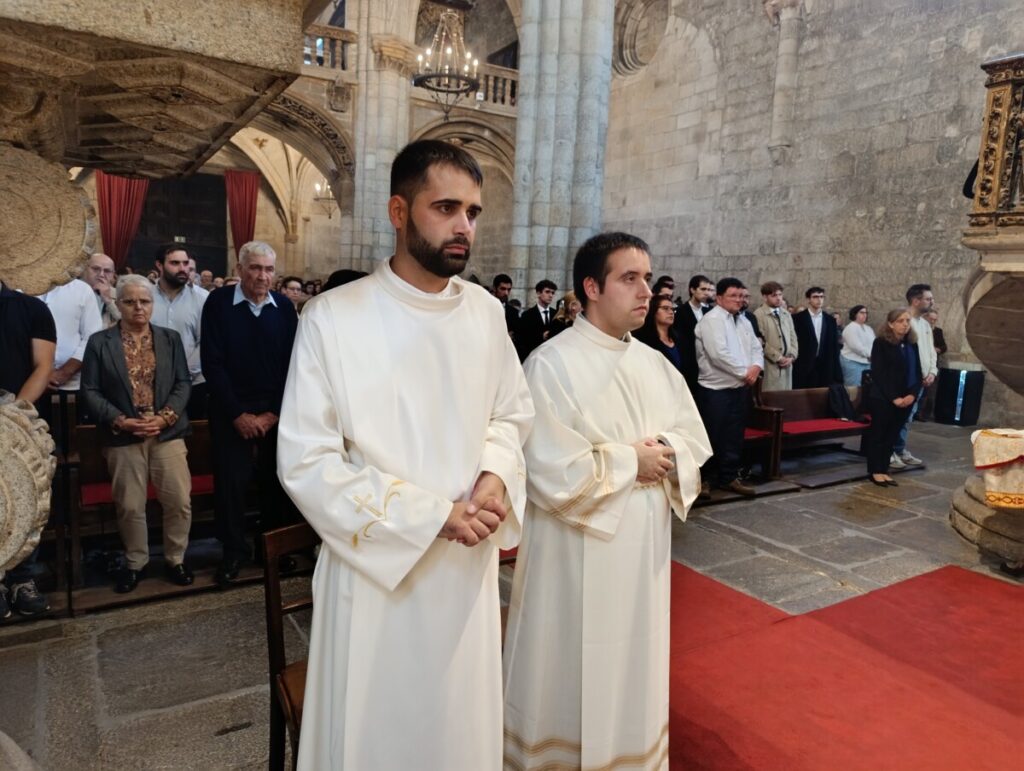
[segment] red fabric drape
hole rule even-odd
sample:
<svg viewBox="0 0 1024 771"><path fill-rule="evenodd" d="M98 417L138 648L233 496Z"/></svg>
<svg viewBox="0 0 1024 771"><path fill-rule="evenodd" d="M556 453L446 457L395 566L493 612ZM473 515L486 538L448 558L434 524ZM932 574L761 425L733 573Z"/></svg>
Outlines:
<svg viewBox="0 0 1024 771"><path fill-rule="evenodd" d="M254 238L257 201L261 176L259 172L225 170L225 183L233 242L237 257L241 246Z"/></svg>
<svg viewBox="0 0 1024 771"><path fill-rule="evenodd" d="M98 207L102 240L104 251L114 262L117 269L122 268L126 262L128 251L139 227L143 206L149 185L149 179L136 179L107 174L97 169L96 174Z"/></svg>

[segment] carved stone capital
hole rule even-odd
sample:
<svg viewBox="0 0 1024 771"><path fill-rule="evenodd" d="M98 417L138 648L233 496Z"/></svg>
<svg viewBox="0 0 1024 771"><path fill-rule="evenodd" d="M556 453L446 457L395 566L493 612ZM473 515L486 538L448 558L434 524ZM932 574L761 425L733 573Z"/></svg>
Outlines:
<svg viewBox="0 0 1024 771"><path fill-rule="evenodd" d="M791 9L799 12L803 5L804 0L763 0L763 10L770 23L776 27L779 23L784 11Z"/></svg>
<svg viewBox="0 0 1024 771"><path fill-rule="evenodd" d="M388 34L380 34L372 36L371 44L378 67L395 71L399 73L404 77L410 78L414 72L417 50L413 44L397 36Z"/></svg>

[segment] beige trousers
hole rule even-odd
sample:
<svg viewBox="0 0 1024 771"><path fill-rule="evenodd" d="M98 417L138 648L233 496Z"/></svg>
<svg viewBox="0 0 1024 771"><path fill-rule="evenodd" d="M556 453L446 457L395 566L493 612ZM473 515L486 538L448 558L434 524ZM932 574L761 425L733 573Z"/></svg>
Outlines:
<svg viewBox="0 0 1024 771"><path fill-rule="evenodd" d="M150 480L154 486L163 511L163 537L165 560L170 567L182 563L187 546L191 520L191 477L187 462L187 451L183 438L160 443L154 436L142 442L124 446L104 448L104 452L112 482L112 495L115 505L119 532L125 547L127 566L134 570L141 570L149 561L148 530L146 516L147 484Z"/></svg>

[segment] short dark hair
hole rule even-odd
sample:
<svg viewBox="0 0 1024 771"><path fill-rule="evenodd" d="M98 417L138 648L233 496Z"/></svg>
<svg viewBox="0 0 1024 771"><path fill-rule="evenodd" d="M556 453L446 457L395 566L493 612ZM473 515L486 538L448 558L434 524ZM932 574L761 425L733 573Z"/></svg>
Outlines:
<svg viewBox="0 0 1024 771"><path fill-rule="evenodd" d="M848 313L848 317L851 321L855 320L858 313L862 310L866 310L866 306L861 304L851 307Z"/></svg>
<svg viewBox="0 0 1024 771"><path fill-rule="evenodd" d="M652 288L653 293L657 295L660 289L670 284L674 290L675 282L671 276L667 275L663 275L658 277Z"/></svg>
<svg viewBox="0 0 1024 771"><path fill-rule="evenodd" d="M816 286L812 286L806 290L805 294L805 298L810 298L812 294L820 293L825 295L825 291L822 287Z"/></svg>
<svg viewBox="0 0 1024 771"><path fill-rule="evenodd" d="M776 292L784 290L784 287L779 282L773 281L763 283L760 289L760 293L764 296L772 295Z"/></svg>
<svg viewBox="0 0 1024 771"><path fill-rule="evenodd" d="M698 274L691 277L688 284L688 289L691 293L699 287L703 283L713 284L710 278L702 274Z"/></svg>
<svg viewBox="0 0 1024 771"><path fill-rule="evenodd" d="M300 285L300 289L303 288L303 282L301 278L297 276L291 275L283 278L280 285L282 289L286 287L290 282L298 282Z"/></svg>
<svg viewBox="0 0 1024 771"><path fill-rule="evenodd" d="M649 254L650 250L648 244L639 237L621 232L609 232L596 235L588 239L578 250L573 262L573 288L577 298L585 310L588 300L584 287L585 278L592 278L597 282L599 290L603 291L604 283L608 273L607 259L610 254L622 248L635 248Z"/></svg>
<svg viewBox="0 0 1024 771"><path fill-rule="evenodd" d="M154 254L155 261L162 264L167 256L171 253L178 251L184 252L192 259L184 245L177 243L165 243L157 247Z"/></svg>
<svg viewBox="0 0 1024 771"><path fill-rule="evenodd" d="M340 269L331 273L323 287L323 292L351 282L368 275L365 271L349 269Z"/></svg>
<svg viewBox="0 0 1024 771"><path fill-rule="evenodd" d="M417 194L426 183L429 170L433 165L446 165L467 173L479 187L483 183L483 175L479 165L472 155L456 145L440 140L420 140L409 144L399 152L392 164L390 182L390 194L400 196L410 205Z"/></svg>
<svg viewBox="0 0 1024 771"><path fill-rule="evenodd" d="M741 280L735 277L726 277L719 280L716 285L716 295L724 295L730 288L746 289L746 287Z"/></svg>
<svg viewBox="0 0 1024 771"><path fill-rule="evenodd" d="M496 289L499 285L504 284L513 284L511 277L506 274L500 273L494 277L492 283L492 287Z"/></svg>
<svg viewBox="0 0 1024 771"><path fill-rule="evenodd" d="M918 299L923 296L924 293L931 291L931 287L929 284L919 283L920 284L915 284L909 287L906 293L906 299L908 303L912 303L914 299Z"/></svg>
<svg viewBox="0 0 1024 771"><path fill-rule="evenodd" d="M548 279L543 279L537 283L535 287L535 290L538 294L545 289L549 289L553 291L557 291L558 287L554 282Z"/></svg>

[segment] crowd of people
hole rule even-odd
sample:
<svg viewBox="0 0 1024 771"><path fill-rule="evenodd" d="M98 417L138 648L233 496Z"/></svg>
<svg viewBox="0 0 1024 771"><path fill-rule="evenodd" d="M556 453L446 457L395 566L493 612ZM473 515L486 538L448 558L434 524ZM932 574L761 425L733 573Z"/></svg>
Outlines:
<svg viewBox="0 0 1024 771"><path fill-rule="evenodd" d="M740 476L742 434L752 390L865 385L872 419L865 447L873 483L892 485L889 468L920 463L907 449L907 433L924 391L934 381L940 349L930 286L915 283L906 293L908 307L892 309L873 333L865 306L853 306L844 326L826 309L824 288L807 288L803 307L791 307L775 280L761 285L762 304L751 311L749 290L740 278L694 275L683 298L668 275L651 282L650 249L638 236L610 232L590 238L575 255L572 289L557 302L558 285L547 279L535 285L536 304L519 313L508 274L496 275L489 294L458 278L470 258L483 176L473 157L453 145L430 140L409 145L394 161L388 211L396 230L396 253L364 281L356 271L338 271L323 285L277 274L274 249L256 240L240 247L235 277L221 281L197 266L180 243L159 248L151 276L119 276L108 256L94 254L83 277L35 299L3 287L0 296L0 387L47 409L54 391L75 393L79 420L98 424L126 560L114 579L116 592L133 592L150 564L145 512L148 483L162 503L165 577L184 586L195 580L185 558L192 519L186 436L191 421L208 419L213 446L216 527L224 552L214 580L228 587L254 554L245 528L246 489L256 481L262 530L305 518L321 536L299 767L495 767L507 762L601 766L620 756L657 757L666 750L670 522L715 484L745 496L757 492ZM31 579L33 556L8 573L0 615L43 613L49 606ZM514 546L520 538L502 682L495 549ZM596 693L615 693L618 710L589 709L583 702L584 682Z"/></svg>

